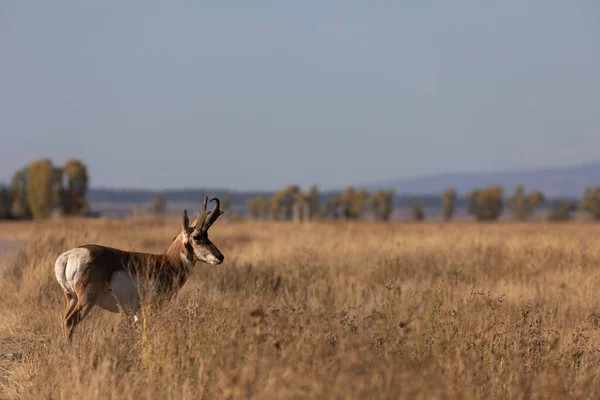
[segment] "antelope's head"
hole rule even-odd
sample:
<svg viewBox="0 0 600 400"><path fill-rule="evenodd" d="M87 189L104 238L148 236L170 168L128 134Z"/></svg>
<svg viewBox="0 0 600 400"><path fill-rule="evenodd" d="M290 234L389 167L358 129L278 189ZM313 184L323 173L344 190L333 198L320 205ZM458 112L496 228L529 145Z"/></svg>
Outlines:
<svg viewBox="0 0 600 400"><path fill-rule="evenodd" d="M216 197L210 200L217 202L214 208L210 213L207 211L208 197L205 197L203 207L200 211L192 227L190 226L188 217L187 210L184 210L183 220L182 235L183 244L190 254L192 253L196 260L204 262L213 265L217 265L222 263L224 259L223 255L215 245L208 239L208 230L212 225L224 211L220 211L220 202Z"/></svg>

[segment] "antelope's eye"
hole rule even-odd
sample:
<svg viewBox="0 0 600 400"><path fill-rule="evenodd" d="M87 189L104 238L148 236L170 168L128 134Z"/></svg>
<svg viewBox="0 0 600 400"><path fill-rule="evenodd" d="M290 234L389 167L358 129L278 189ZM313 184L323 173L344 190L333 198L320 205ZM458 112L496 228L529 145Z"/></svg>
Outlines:
<svg viewBox="0 0 600 400"><path fill-rule="evenodd" d="M193 240L198 241L199 241L203 238L202 237L201 235L195 235L197 236L193 236Z"/></svg>

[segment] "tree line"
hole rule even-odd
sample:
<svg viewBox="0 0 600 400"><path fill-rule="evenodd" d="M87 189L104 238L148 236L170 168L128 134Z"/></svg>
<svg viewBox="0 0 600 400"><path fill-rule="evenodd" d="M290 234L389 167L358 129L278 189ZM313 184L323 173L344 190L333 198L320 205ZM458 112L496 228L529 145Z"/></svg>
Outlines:
<svg viewBox="0 0 600 400"><path fill-rule="evenodd" d="M291 185L276 192L271 196L258 195L249 199L247 203L249 216L256 220L284 220L305 221L331 219L357 220L363 217L367 207L369 206L376 220L389 220L393 210L394 202L394 191L378 190L372 193L351 186L346 188L343 192L330 197L327 202L321 204L319 192L316 185L311 186L307 191L302 191L298 185Z"/></svg>
<svg viewBox="0 0 600 400"><path fill-rule="evenodd" d="M49 158L43 158L34 161L15 172L9 186L0 186L0 219L35 219L46 218L54 214L63 215L85 215L89 210L89 205L86 196L89 178L86 165L80 160L75 158L70 159L61 166L55 166Z"/></svg>
<svg viewBox="0 0 600 400"><path fill-rule="evenodd" d="M342 192L331 197L321 205L318 187L314 185L304 192L296 185L290 185L276 192L271 196L259 195L249 198L247 204L249 216L256 220L290 220L299 221L322 220L355 220L363 218L369 212L375 220L384 221L390 220L394 207L395 192L391 190L377 190L370 193L364 189L349 186ZM522 221L529 220L536 216L540 207L548 202L543 193L539 191L527 192L523 186L517 186L511 196L505 196L503 186L493 185L471 191L464 197L468 214L478 221L497 221L507 210L513 220ZM577 210L587 214L594 220L600 220L600 186L587 188L580 203L569 200L558 200L550 204L546 218L551 221L564 221L571 220ZM455 188L448 188L442 194L442 216L445 221L451 221L455 214L458 194ZM412 216L415 221L422 221L426 219L424 204L412 202Z"/></svg>
<svg viewBox="0 0 600 400"><path fill-rule="evenodd" d="M525 221L534 217L540 206L548 201L542 192L538 191L527 192L523 186L516 186L514 194L505 198L503 186L493 185L488 187L468 193L466 197L469 214L479 221L491 221L499 219L506 207L514 221ZM573 219L573 213L579 209L583 213L591 215L593 219L600 220L600 201L594 202L592 197L597 196L600 200L600 187L587 189L580 203L570 200L559 200L550 205L546 218L550 221L567 221Z"/></svg>
<svg viewBox="0 0 600 400"><path fill-rule="evenodd" d="M81 160L75 158L68 160L63 166L55 166L48 157L34 161L15 172L9 186L0 186L0 219L17 219L46 218L54 214L63 215L85 215L90 211L87 197L89 177L87 167ZM315 184L304 191L297 185L290 185L272 194L257 194L247 199L248 215L255 220L280 220L297 221L330 220L360 220L369 215L380 222L390 220L395 207L395 192L391 190L376 190L371 192L351 185L341 192L322 196ZM513 220L523 221L532 219L547 200L541 191L527 191L521 186L516 187L513 194L505 196L503 186L493 185L474 190L464 196L468 214L478 221L491 221L499 219L507 209ZM600 221L600 186L587 188L580 202L564 200L554 202L550 206L546 218L553 221L571 220L576 210L588 214L592 219ZM455 188L449 188L441 194L442 216L447 222L454 217L459 196ZM157 215L164 214L166 207L166 197L160 193L151 201L149 208L151 213ZM411 205L413 219L419 221L426 220L425 205L415 200ZM226 192L221 198L221 208L228 211L232 202L230 194Z"/></svg>
<svg viewBox="0 0 600 400"><path fill-rule="evenodd" d="M248 214L253 220L272 220L277 221L282 220L295 221L332 220L356 220L363 219L368 212L376 221L389 221L394 210L395 194L394 190L377 190L370 192L364 189L349 186L343 191L328 197L326 201L322 202L317 186L313 185L306 191L302 191L298 185L290 185L276 192L270 196L260 194L249 198L247 202ZM456 192L453 188L445 193L444 209L450 220L455 208ZM412 203L414 220L423 220L425 216L423 204Z"/></svg>

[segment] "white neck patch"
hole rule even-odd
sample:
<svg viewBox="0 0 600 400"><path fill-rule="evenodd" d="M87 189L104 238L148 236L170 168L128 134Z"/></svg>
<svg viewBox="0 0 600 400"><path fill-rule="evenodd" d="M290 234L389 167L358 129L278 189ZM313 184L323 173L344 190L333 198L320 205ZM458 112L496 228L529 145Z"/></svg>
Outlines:
<svg viewBox="0 0 600 400"><path fill-rule="evenodd" d="M182 253L180 253L180 256L184 266L188 271L193 267L194 263L188 258L186 254Z"/></svg>

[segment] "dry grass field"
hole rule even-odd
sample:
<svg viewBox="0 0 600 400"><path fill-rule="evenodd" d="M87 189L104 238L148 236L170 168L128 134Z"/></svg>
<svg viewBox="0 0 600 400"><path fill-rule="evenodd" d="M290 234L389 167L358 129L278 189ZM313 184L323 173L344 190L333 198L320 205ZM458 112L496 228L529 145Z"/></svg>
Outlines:
<svg viewBox="0 0 600 400"><path fill-rule="evenodd" d="M462 398L540 399L545 398L600 398L600 226L585 224L492 224L336 223L301 225L282 223L244 223L219 220L211 230L211 237L227 258L221 266L198 265L177 299L161 312L146 315L137 329L117 315L96 308L77 328L72 345L67 345L60 329L64 300L53 273L54 258L66 249L90 242L149 252L163 252L179 229L180 220L170 219L165 222L92 220L0 225L0 236L29 236L27 247L0 261L0 397L12 399L45 399L392 398L429 399Z"/></svg>

